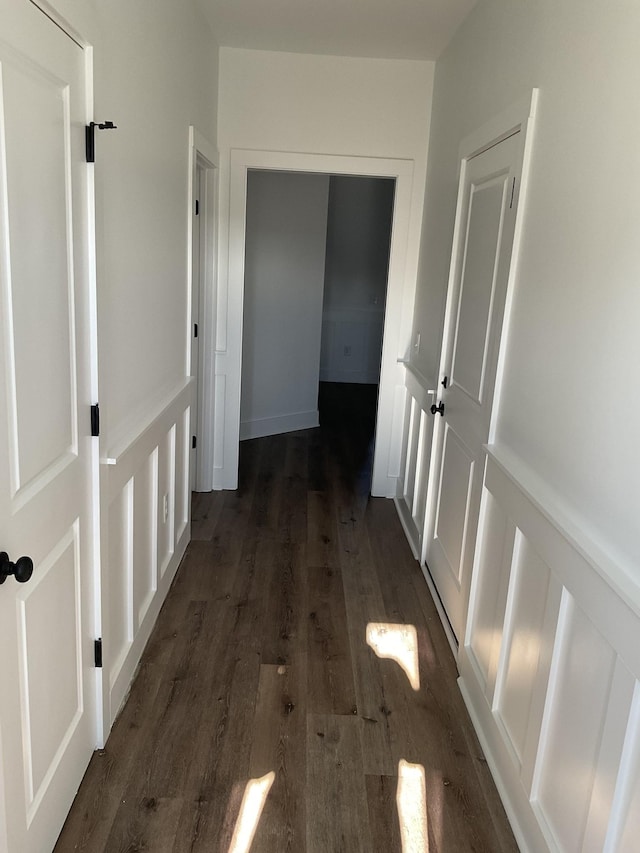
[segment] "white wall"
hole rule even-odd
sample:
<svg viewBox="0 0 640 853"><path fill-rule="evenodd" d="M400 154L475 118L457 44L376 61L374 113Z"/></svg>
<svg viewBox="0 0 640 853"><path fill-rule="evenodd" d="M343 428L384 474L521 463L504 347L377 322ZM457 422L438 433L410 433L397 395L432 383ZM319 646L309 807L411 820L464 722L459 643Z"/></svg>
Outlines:
<svg viewBox="0 0 640 853"><path fill-rule="evenodd" d="M331 176L329 186L329 196L320 377L322 381L377 383L379 376L393 206L394 184L393 180L346 176Z"/></svg>
<svg viewBox="0 0 640 853"><path fill-rule="evenodd" d="M98 212L98 263L101 375L101 407L105 429L111 438L117 437L163 389L173 386L185 375L187 320L187 262L188 127L191 123L214 144L216 136L217 50L209 26L193 2L176 4L167 0L144 0L134 3L117 0L98 6L100 41L95 54L96 118L114 120L119 130L97 134L96 189Z"/></svg>
<svg viewBox="0 0 640 853"><path fill-rule="evenodd" d="M419 365L429 377L436 373L457 190L457 151L461 139L536 86L541 89L530 184L509 344L508 361L497 439L538 473L594 539L600 540L619 567L636 591L640 582L637 487L640 410L637 375L640 364L640 288L637 281L640 268L640 214L636 190L640 183L640 161L637 155L640 116L637 83L640 78L640 6L632 2L601 3L597 0L541 0L535 3L488 0L477 6L437 65L422 249L414 330L423 334Z"/></svg>
<svg viewBox="0 0 640 853"><path fill-rule="evenodd" d="M241 413L241 438L250 438L318 426L317 406L329 180L329 176L282 172L250 171L248 175Z"/></svg>
<svg viewBox="0 0 640 853"><path fill-rule="evenodd" d="M378 440L386 449L374 467L374 485L380 494L395 493L395 458L388 452L394 427L394 384L402 380L390 369L409 347L424 191L433 68L430 62L377 60L304 55L225 48L220 51L219 122L220 180L220 211L219 292L216 367L216 433L220 438L214 452L214 487L234 489L237 478L237 444L241 354L238 350L244 271L244 209L247 165L279 169L398 177L397 201L394 219L395 249L391 254L391 333L385 336L382 383L390 392L380 396Z"/></svg>
<svg viewBox="0 0 640 853"><path fill-rule="evenodd" d="M234 148L406 159L414 161L414 173L408 258L406 274L410 279L416 274L426 169L434 62L362 59L247 50L222 47L220 52L218 111L220 170L221 248L227 243L229 151ZM227 272L224 249L221 253L220 280L223 287Z"/></svg>

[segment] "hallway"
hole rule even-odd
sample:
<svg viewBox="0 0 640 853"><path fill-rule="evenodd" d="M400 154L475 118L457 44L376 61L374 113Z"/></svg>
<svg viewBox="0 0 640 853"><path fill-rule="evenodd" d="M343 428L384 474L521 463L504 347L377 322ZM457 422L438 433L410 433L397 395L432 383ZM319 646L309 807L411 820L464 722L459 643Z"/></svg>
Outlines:
<svg viewBox="0 0 640 853"><path fill-rule="evenodd" d="M321 428L242 443L239 490L194 495L192 539L143 658L127 702L114 727L105 750L95 753L55 850L59 853L229 851L247 781L275 773L251 848L254 853L349 853L353 851L391 853L402 850L396 803L400 760L424 767L429 853L513 851L517 848L457 687L454 662L423 577L409 550L392 501L368 498L368 446L373 423L364 403L348 391L341 417L321 413ZM384 623L378 640L395 625L415 626L419 663L419 691L396 661L376 656L366 637L369 623Z"/></svg>

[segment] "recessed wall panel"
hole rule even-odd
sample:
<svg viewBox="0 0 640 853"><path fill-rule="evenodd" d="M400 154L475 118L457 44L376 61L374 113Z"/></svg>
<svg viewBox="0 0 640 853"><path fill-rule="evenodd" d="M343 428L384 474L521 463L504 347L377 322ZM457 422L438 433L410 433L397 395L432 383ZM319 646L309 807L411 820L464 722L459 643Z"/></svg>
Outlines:
<svg viewBox="0 0 640 853"><path fill-rule="evenodd" d="M157 586L156 550L157 546L157 448L150 456L135 476L134 485L134 504L133 569L133 602L136 619L136 628L140 626L150 604Z"/></svg>
<svg viewBox="0 0 640 853"><path fill-rule="evenodd" d="M174 423L159 448L159 496L158 529L158 555L160 578L164 575L174 551L175 545L175 496L176 460L176 427Z"/></svg>
<svg viewBox="0 0 640 853"><path fill-rule="evenodd" d="M513 567L515 587L511 604L510 623L510 634L503 661L504 670L501 676L501 686L497 709L518 759L522 763L541 654L544 644L544 627L551 580L550 569L532 548L522 534L518 532L516 545L517 559Z"/></svg>
<svg viewBox="0 0 640 853"><path fill-rule="evenodd" d="M134 482L133 477L111 504L109 512L109 561L108 580L109 626L108 642L111 685L115 682L133 637L133 524Z"/></svg>
<svg viewBox="0 0 640 853"><path fill-rule="evenodd" d="M443 449L443 460L435 529L435 537L439 542L446 556L448 565L452 571L456 582L459 586L462 566L462 556L468 516L468 511L472 479L475 461L471 453L447 423Z"/></svg>
<svg viewBox="0 0 640 853"><path fill-rule="evenodd" d="M428 479L428 465L430 461L430 452L433 424L433 419L423 411L421 411L418 445L418 453L416 465L416 476L414 501L412 516L421 535L424 528Z"/></svg>
<svg viewBox="0 0 640 853"><path fill-rule="evenodd" d="M176 541L180 539L189 521L190 495L190 465L192 449L190 437L195 428L191 431L191 407L186 407L178 424L178 430L176 440Z"/></svg>
<svg viewBox="0 0 640 853"><path fill-rule="evenodd" d="M487 354L497 263L501 242L499 238L501 228L505 175L473 188L469 204L468 227L461 287L461 295L454 350L455 356L452 372L452 380L474 400L480 403L482 399L482 388Z"/></svg>
<svg viewBox="0 0 640 853"><path fill-rule="evenodd" d="M598 757L606 720L607 704L616 661L615 652L565 590L564 624L552 691L545 712L545 733L534 795L541 813L561 849L580 851L587 820Z"/></svg>
<svg viewBox="0 0 640 853"><path fill-rule="evenodd" d="M634 785L634 763L637 786L640 779L638 773L640 767L640 688L636 679L618 656L610 690L605 724L599 752L584 842L584 853L600 853L604 850L619 849L607 845L607 833L618 834L628 819L640 821L640 814L628 814L625 810L629 795ZM636 801L636 809L640 807L640 797ZM638 701L634 702L634 689ZM640 823L636 827L640 832Z"/></svg>
<svg viewBox="0 0 640 853"><path fill-rule="evenodd" d="M421 411L415 399L411 396L410 403L410 414L405 475L404 482L404 497L410 511L413 509L414 495L414 490L416 475L416 465L418 453L419 431L419 423Z"/></svg>
<svg viewBox="0 0 640 853"><path fill-rule="evenodd" d="M71 215L68 93L66 87L34 66L4 58L2 62L6 161L10 280L6 283L12 333L3 343L11 349L9 363L14 365L8 388L10 405L16 417L10 419L14 491L31 481L76 445L75 426L76 397L75 384L73 304L70 297L73 280L73 263L71 251ZM44 127L48 143L42 145ZM45 418L46 430L40 427Z"/></svg>
<svg viewBox="0 0 640 853"><path fill-rule="evenodd" d="M77 530L75 526L39 565L30 583L20 590L18 601L19 615L21 705L25 722L23 747L27 772L27 802L30 807L37 798L58 755L70 736L82 712L81 624L79 605L80 601Z"/></svg>

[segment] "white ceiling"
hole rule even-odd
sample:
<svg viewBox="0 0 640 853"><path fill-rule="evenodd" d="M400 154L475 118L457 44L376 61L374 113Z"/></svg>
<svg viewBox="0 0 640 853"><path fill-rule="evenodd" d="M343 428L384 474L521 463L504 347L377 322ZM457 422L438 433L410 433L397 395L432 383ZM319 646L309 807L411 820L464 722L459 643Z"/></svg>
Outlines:
<svg viewBox="0 0 640 853"><path fill-rule="evenodd" d="M476 0L197 0L212 25L216 39L221 46L330 55L403 59L436 59L445 47L455 31L475 4Z"/></svg>

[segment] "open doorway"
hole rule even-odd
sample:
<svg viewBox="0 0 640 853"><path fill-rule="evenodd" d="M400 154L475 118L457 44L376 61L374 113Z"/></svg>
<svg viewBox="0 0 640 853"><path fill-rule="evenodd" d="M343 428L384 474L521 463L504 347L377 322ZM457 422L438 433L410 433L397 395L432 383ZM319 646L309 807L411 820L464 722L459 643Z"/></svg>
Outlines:
<svg viewBox="0 0 640 853"><path fill-rule="evenodd" d="M384 158L232 149L230 159L228 234L228 253L221 256L215 360L215 405L213 489L237 489L239 452L245 273L245 242L247 218L247 183L250 170L286 171L318 175L360 175L393 179L395 183L387 296L386 300L371 495L395 498L400 474L402 434L402 405L404 390L404 362L410 350L413 306L415 293L415 277L408 265L408 252L415 229L415 202L413 164L410 160Z"/></svg>
<svg viewBox="0 0 640 853"><path fill-rule="evenodd" d="M371 485L386 301L395 183L394 179L343 175L331 175L329 187L318 405L321 428L341 431L351 459L351 469L357 481L353 484L359 494L369 493Z"/></svg>
<svg viewBox="0 0 640 853"><path fill-rule="evenodd" d="M391 178L260 170L248 170L247 188L240 439L250 439L315 427L336 428L349 437L352 455L361 463L356 468L368 492L370 486L384 322L395 183Z"/></svg>

